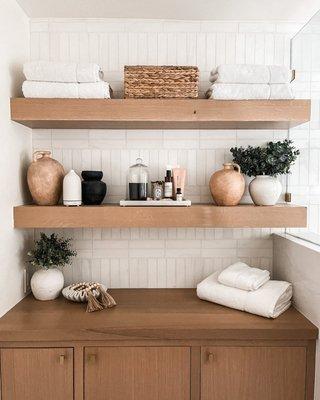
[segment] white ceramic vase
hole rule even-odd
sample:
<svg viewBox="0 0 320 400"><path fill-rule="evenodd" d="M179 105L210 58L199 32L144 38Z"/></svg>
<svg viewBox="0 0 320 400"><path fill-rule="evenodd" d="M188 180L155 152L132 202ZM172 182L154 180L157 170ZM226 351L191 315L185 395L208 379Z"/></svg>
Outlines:
<svg viewBox="0 0 320 400"><path fill-rule="evenodd" d="M64 285L64 277L62 272L57 268L51 268L47 269L41 269L36 271L33 275L31 279L31 287L34 297L39 300L52 300L58 297Z"/></svg>
<svg viewBox="0 0 320 400"><path fill-rule="evenodd" d="M258 175L251 181L249 185L249 189L250 195L255 205L264 206L268 206L275 205L279 199L282 191L282 186L278 179L274 177L267 175Z"/></svg>
<svg viewBox="0 0 320 400"><path fill-rule="evenodd" d="M70 170L63 180L63 204L66 206L80 206L82 202L82 197L81 180L74 170Z"/></svg>

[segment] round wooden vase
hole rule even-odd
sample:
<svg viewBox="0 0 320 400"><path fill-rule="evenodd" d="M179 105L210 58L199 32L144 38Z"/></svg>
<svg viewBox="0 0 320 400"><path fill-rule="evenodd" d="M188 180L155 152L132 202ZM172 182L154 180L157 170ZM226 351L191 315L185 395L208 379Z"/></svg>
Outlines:
<svg viewBox="0 0 320 400"><path fill-rule="evenodd" d="M38 205L56 205L61 197L63 180L65 174L63 166L57 161L51 158L51 151L36 151L33 156L33 161L28 168L27 177L28 185L34 202Z"/></svg>
<svg viewBox="0 0 320 400"><path fill-rule="evenodd" d="M213 199L217 205L222 206L233 206L237 205L240 201L243 195L245 188L245 180L241 172L240 166L238 164L230 163L223 164L223 169L216 172L212 175L209 183L210 189Z"/></svg>

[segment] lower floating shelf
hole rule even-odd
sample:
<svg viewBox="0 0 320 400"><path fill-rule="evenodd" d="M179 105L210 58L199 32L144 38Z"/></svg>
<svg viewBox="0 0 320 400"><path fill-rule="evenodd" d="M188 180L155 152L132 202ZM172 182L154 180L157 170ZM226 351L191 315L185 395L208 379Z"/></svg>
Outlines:
<svg viewBox="0 0 320 400"><path fill-rule="evenodd" d="M220 207L209 204L197 204L190 207L175 208L171 207L121 207L117 205L85 206L76 207L27 205L14 207L14 228L126 228L150 227L166 228L173 227L226 228L253 228L306 227L307 221L307 207L282 204L271 206L242 205L229 207Z"/></svg>

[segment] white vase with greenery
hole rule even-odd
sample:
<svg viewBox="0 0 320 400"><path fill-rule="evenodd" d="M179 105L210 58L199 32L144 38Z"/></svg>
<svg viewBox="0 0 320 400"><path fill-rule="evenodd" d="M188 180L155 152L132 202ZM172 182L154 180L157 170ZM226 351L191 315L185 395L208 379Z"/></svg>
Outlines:
<svg viewBox="0 0 320 400"><path fill-rule="evenodd" d="M255 147L249 146L246 148L240 147L231 148L230 150L233 156L233 162L239 164L243 173L250 177L252 176L256 177L249 183L249 189L250 195L255 205L264 206L268 206L275 205L279 199L282 191L282 186L276 176L290 173L290 168L294 163L297 157L301 153L292 144L292 140L284 139L286 140L275 142L268 142L266 146L261 147L259 146Z"/></svg>
<svg viewBox="0 0 320 400"><path fill-rule="evenodd" d="M34 266L38 268L34 273L31 279L31 289L35 298L39 300L52 300L58 297L64 285L64 277L60 268L70 264L71 260L77 253L71 249L70 243L71 239L60 238L56 235L51 233L50 237L43 233L41 233L39 241L36 241L34 250L28 252L28 256L30 256L30 263Z"/></svg>

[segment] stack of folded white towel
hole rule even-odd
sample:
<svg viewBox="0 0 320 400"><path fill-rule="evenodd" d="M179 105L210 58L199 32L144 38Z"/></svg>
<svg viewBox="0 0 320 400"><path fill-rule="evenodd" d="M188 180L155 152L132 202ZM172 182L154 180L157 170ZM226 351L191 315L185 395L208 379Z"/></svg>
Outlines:
<svg viewBox="0 0 320 400"><path fill-rule="evenodd" d="M211 71L209 80L213 83L206 94L206 98L222 100L279 99L293 99L294 95L291 87L291 83L294 78L294 72L285 66L247 65L221 65Z"/></svg>
<svg viewBox="0 0 320 400"><path fill-rule="evenodd" d="M30 98L77 98L90 99L88 98L101 99L110 98L110 87L108 83L103 80L103 74L100 67L96 64L90 63L85 64L68 62L56 62L37 61L33 62L24 63L23 70L26 80L22 86L22 90L25 97Z"/></svg>
<svg viewBox="0 0 320 400"><path fill-rule="evenodd" d="M197 294L199 298L232 308L270 318L276 318L290 307L292 295L292 286L289 282L270 280L270 276L269 271L250 267L246 264L238 261L221 272L214 273L197 285Z"/></svg>

